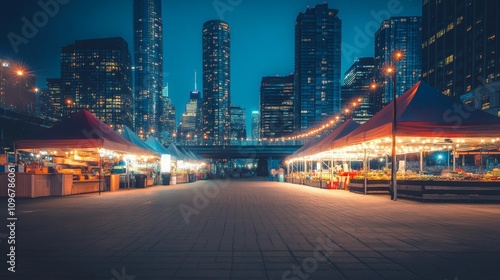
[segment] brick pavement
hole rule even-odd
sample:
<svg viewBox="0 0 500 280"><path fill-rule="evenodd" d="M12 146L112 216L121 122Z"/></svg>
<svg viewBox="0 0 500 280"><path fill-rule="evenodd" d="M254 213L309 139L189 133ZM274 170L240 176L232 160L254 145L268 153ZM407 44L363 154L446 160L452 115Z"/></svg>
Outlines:
<svg viewBox="0 0 500 280"><path fill-rule="evenodd" d="M16 231L16 274L6 273L6 239L0 239L1 263L0 279L128 279L344 279L500 279L500 204L486 204L423 203L405 200L393 202L386 196L365 196L342 191L326 190L283 183L240 179L228 181L202 181L187 185L164 186L111 193L81 195L61 198L46 198L18 201L18 221ZM0 209L7 209L6 198L0 200ZM5 223L5 211L1 210L1 220ZM3 225L0 235L7 233Z"/></svg>

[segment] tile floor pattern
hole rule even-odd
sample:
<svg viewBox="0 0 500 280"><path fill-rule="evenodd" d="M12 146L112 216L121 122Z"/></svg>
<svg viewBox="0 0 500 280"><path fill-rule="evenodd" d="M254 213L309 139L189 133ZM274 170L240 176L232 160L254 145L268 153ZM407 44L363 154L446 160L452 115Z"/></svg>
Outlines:
<svg viewBox="0 0 500 280"><path fill-rule="evenodd" d="M16 256L16 274L6 273L6 239L0 239L1 263L0 279L104 279L108 280L177 279L435 279L443 280L500 279L500 204L478 204L426 203L404 200L393 202L386 196L365 196L344 191L326 190L284 183L238 179L226 181L201 181L185 185L163 186L112 193L78 195L69 197L22 200L17 201ZM6 223L6 198L0 198L1 220ZM190 215L188 225L179 209L180 205ZM0 227L0 236L6 233L5 227Z"/></svg>

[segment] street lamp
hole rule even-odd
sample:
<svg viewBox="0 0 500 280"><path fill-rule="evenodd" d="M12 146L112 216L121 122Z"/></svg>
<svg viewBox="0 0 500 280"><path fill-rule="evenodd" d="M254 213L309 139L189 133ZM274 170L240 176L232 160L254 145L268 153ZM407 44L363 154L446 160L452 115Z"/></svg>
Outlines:
<svg viewBox="0 0 500 280"><path fill-rule="evenodd" d="M396 174L397 170L396 165L397 158L396 149L396 142L397 120L397 102L396 104L397 92L396 85L397 71L396 62L403 58L403 53L400 51L395 51L392 55L392 65L386 68L387 75L391 77L393 84L393 109L392 132L392 145L391 154L392 158L391 173L391 197L395 202L397 199L397 178Z"/></svg>

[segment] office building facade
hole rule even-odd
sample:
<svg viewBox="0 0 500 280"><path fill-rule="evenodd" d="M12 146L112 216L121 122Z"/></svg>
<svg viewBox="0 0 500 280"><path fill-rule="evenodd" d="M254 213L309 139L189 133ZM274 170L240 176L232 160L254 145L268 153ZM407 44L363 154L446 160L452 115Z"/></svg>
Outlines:
<svg viewBox="0 0 500 280"><path fill-rule="evenodd" d="M162 110L160 118L160 122L159 124L161 132L159 139L164 145L168 145L176 141L177 134L176 121L176 108L169 97L169 93L168 84L164 90L160 100Z"/></svg>
<svg viewBox="0 0 500 280"><path fill-rule="evenodd" d="M355 122L363 123L370 119L374 114L374 92L371 91L371 84L375 81L374 70L374 57L362 57L355 60L352 66L348 69L344 75L344 85L341 90L342 108L353 108L353 110L347 113L347 117L352 117Z"/></svg>
<svg viewBox="0 0 500 280"><path fill-rule="evenodd" d="M80 40L63 48L61 56L61 73L60 86L61 96L60 100L63 116L67 116L84 109L89 111L102 121L109 125L114 129L119 129L122 125L133 126L133 121L131 62L131 58L128 45L123 38L111 38ZM57 93L57 80L50 80L49 89L53 88L55 96Z"/></svg>
<svg viewBox="0 0 500 280"><path fill-rule="evenodd" d="M500 43L499 39L500 13L500 2L492 0L456 0L432 1L424 0L422 8L423 23L422 34L423 38L422 47L423 58L422 63L422 80L446 95L459 99L466 100L470 104L479 109L483 109L495 115L499 115L498 100L500 88L499 82L500 78Z"/></svg>
<svg viewBox="0 0 500 280"><path fill-rule="evenodd" d="M230 105L230 110L231 128L230 135L230 139L232 143L236 143L240 141L246 140L247 136L246 130L246 109L242 108L239 106Z"/></svg>
<svg viewBox="0 0 500 280"><path fill-rule="evenodd" d="M325 120L341 110L341 90L340 86L341 72L341 21L338 15L339 10L331 9L325 3L306 10L298 15L295 25L295 101L295 131L304 131Z"/></svg>
<svg viewBox="0 0 500 280"><path fill-rule="evenodd" d="M262 79L260 93L260 137L265 139L268 138L276 138L288 136L294 132L294 78L293 74L288 76L277 76L263 77Z"/></svg>
<svg viewBox="0 0 500 280"><path fill-rule="evenodd" d="M212 20L207 22L203 25L202 36L202 54L203 76L203 141L208 144L220 145L229 141L230 133L230 54L230 27L226 22L218 20Z"/></svg>
<svg viewBox="0 0 500 280"><path fill-rule="evenodd" d="M251 116L252 120L251 127L251 137L254 142L260 138L260 115L259 111L252 111Z"/></svg>
<svg viewBox="0 0 500 280"><path fill-rule="evenodd" d="M378 78L378 81L384 81L380 86L374 103L376 107L375 110L377 112L387 104L393 100L393 83L390 78L386 73L387 68L394 65L394 52L399 51L403 54L401 59L395 63L396 67L396 92L397 96L401 95L421 79L421 66L422 54L421 50L422 34L422 18L418 16L408 16L406 17L395 17L382 21L380 28L375 32L375 47L374 54L375 74Z"/></svg>
<svg viewBox="0 0 500 280"><path fill-rule="evenodd" d="M133 28L134 36L134 64L135 70L134 75L135 87L134 91L135 117L135 131L140 138L144 139L151 135L160 136L159 120L162 113L161 102L163 83L163 34L162 9L161 0L134 0L134 10L133 14L134 22Z"/></svg>

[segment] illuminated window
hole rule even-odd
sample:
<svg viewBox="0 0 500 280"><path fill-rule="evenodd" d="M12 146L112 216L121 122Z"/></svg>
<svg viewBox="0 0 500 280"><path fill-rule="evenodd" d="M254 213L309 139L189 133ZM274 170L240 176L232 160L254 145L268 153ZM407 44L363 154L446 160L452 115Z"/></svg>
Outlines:
<svg viewBox="0 0 500 280"><path fill-rule="evenodd" d="M447 65L453 62L454 58L454 55L451 55L447 57L446 56L445 63Z"/></svg>
<svg viewBox="0 0 500 280"><path fill-rule="evenodd" d="M446 31L449 31L453 29L454 27L454 23L452 23L454 22L450 23L447 27Z"/></svg>

